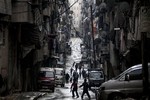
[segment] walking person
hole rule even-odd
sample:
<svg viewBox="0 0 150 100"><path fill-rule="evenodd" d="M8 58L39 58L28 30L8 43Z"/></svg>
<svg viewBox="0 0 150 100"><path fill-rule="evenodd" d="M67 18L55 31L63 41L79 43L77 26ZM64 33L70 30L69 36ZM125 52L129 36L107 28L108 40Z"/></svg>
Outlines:
<svg viewBox="0 0 150 100"><path fill-rule="evenodd" d="M81 74L82 74L81 70L79 70L79 77L81 80Z"/></svg>
<svg viewBox="0 0 150 100"><path fill-rule="evenodd" d="M79 68L79 76L80 80L81 78L82 70L81 72L82 65L80 63Z"/></svg>
<svg viewBox="0 0 150 100"><path fill-rule="evenodd" d="M89 87L89 83L88 85L87 81L85 77L84 82L78 87L83 87L83 93L82 91L81 99L83 100L83 97L85 93L86 93L89 99L91 99L89 92L88 93Z"/></svg>
<svg viewBox="0 0 150 100"><path fill-rule="evenodd" d="M66 83L69 83L69 79L70 77L68 73L67 72L65 76L66 80Z"/></svg>
<svg viewBox="0 0 150 100"><path fill-rule="evenodd" d="M78 64L75 65L75 69L77 72L78 66Z"/></svg>
<svg viewBox="0 0 150 100"><path fill-rule="evenodd" d="M86 72L83 67L82 72L82 77L85 78L86 78Z"/></svg>
<svg viewBox="0 0 150 100"><path fill-rule="evenodd" d="M73 69L71 66L70 71L70 75L72 75Z"/></svg>
<svg viewBox="0 0 150 100"><path fill-rule="evenodd" d="M75 95L74 93L76 93L76 97L79 98L78 89L78 82L75 80L74 79L72 85L71 83L71 88L70 88L72 92L72 96L74 99Z"/></svg>
<svg viewBox="0 0 150 100"><path fill-rule="evenodd" d="M79 76L77 71L75 70L73 73L73 80L77 81L78 83L78 78Z"/></svg>

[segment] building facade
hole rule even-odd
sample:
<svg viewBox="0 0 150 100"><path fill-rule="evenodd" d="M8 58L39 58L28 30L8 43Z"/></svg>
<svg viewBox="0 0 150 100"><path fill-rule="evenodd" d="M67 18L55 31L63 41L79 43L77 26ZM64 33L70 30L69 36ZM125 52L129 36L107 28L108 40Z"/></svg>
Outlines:
<svg viewBox="0 0 150 100"><path fill-rule="evenodd" d="M58 34L57 29L60 23L60 19L62 15L60 14L59 9L60 8L65 9L63 8L67 6L64 4L68 4L68 1L48 0L0 0L0 73L2 76L4 83L1 89L0 90L0 94L3 95L7 94L10 92L21 91L25 91L36 90L37 88L37 82L36 78L38 69L39 67L44 66L53 67L57 65L57 61L56 59L60 52L58 52L59 45L57 37L60 37L60 34Z"/></svg>
<svg viewBox="0 0 150 100"><path fill-rule="evenodd" d="M96 0L90 3L89 2L88 0L84 0L85 2L84 1L85 7L84 5L82 11L83 17L83 27L85 27L83 31L84 35L84 43L87 47L87 49L91 52L89 48L90 48L91 48L90 44L92 44L92 35L88 35L88 33L92 33L94 34L94 50L96 51L96 55L95 59L98 66L97 67L103 68L106 76L106 79L109 79L117 75L129 67L136 64L141 63L142 63L142 51L141 47L142 41L141 37L143 33L147 33L146 42L147 40L147 45L146 49L149 50L149 20L149 11L148 7L149 7L148 3L150 2L149 0L141 1L143 0L135 0L131 1L127 0ZM92 5L92 12L88 10L91 6L87 5L88 4ZM94 59L92 58L95 57L90 54L87 58ZM92 20L92 22L91 19L90 13L92 13ZM149 57L147 57L146 61L149 61ZM91 26L91 21L92 23L93 21L93 26ZM92 28L96 31L92 32ZM149 55L148 51L147 53L146 52L147 56Z"/></svg>

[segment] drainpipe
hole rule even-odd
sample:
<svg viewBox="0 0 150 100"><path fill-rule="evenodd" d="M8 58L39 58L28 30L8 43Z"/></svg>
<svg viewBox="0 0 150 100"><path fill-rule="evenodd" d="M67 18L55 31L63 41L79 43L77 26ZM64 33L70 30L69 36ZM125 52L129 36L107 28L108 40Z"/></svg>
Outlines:
<svg viewBox="0 0 150 100"><path fill-rule="evenodd" d="M93 25L93 20L92 9L92 5L90 6L91 10L91 26L92 30L91 35L92 35L92 39L93 45L92 43L93 49L92 47L93 51L93 55L94 61L93 60L94 66L91 67L95 68L97 67L96 64L96 60L95 49L94 42L94 38Z"/></svg>

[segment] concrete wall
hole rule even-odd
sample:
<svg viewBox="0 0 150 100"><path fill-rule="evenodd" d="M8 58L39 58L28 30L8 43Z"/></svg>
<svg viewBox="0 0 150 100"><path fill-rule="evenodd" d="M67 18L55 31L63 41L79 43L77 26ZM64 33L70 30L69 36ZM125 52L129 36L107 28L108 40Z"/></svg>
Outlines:
<svg viewBox="0 0 150 100"><path fill-rule="evenodd" d="M3 38L4 42L3 40L3 44L0 45L0 74L1 74L4 81L3 87L0 89L0 95L5 89L6 91L7 84L8 70L8 56L9 58L8 53L8 30L6 25L2 27L4 28L2 29L4 33L3 34L4 35ZM0 33L1 35L2 33L0 31Z"/></svg>
<svg viewBox="0 0 150 100"><path fill-rule="evenodd" d="M7 26L2 26L4 27L3 32L4 32L3 35L4 35L3 38L4 39L3 44L0 45L0 72L4 78L5 77L7 76L8 62L8 31ZM1 32L0 34L2 34Z"/></svg>

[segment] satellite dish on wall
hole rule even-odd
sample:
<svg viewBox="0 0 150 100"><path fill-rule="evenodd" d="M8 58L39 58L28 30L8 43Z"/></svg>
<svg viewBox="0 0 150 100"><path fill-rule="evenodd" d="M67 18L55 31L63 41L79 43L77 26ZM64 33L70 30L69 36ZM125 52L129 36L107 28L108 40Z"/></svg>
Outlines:
<svg viewBox="0 0 150 100"><path fill-rule="evenodd" d="M119 10L122 12L129 12L130 8L130 7L129 3L125 2L121 2L119 6Z"/></svg>
<svg viewBox="0 0 150 100"><path fill-rule="evenodd" d="M104 2L99 5L100 12L101 12L103 13L107 11L107 7L106 2L105 4Z"/></svg>
<svg viewBox="0 0 150 100"><path fill-rule="evenodd" d="M118 16L120 16L116 19L118 19L118 26L121 27L126 27L127 25L126 21L128 21L126 19L129 15L130 10L130 6L128 2L121 2L118 7L119 9Z"/></svg>

